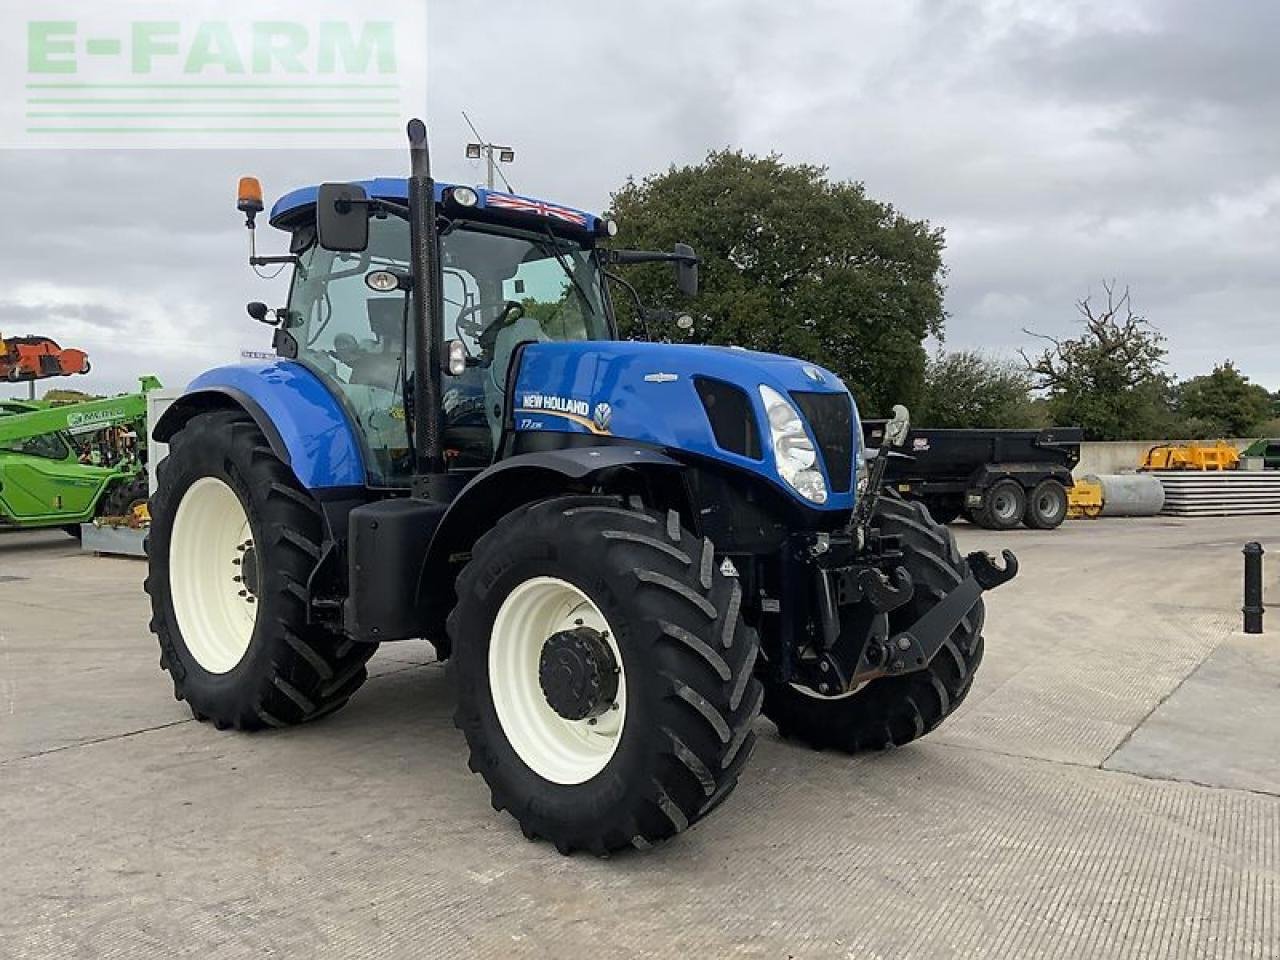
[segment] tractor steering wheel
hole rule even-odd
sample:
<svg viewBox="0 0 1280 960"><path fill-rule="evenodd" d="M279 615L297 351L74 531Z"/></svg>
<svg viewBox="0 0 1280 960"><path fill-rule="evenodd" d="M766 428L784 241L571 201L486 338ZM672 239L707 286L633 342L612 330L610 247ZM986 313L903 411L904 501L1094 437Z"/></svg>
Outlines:
<svg viewBox="0 0 1280 960"><path fill-rule="evenodd" d="M474 340L478 341L489 328L501 329L507 321L508 314L517 309L521 312L516 318L523 314L523 306L515 301L480 301L460 311L455 322L457 330ZM501 310L495 320L485 325L478 317L482 310Z"/></svg>

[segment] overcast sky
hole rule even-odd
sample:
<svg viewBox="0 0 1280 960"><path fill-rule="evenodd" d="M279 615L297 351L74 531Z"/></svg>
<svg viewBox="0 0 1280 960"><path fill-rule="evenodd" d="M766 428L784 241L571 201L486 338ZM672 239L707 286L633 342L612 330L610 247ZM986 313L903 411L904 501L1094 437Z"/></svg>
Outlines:
<svg viewBox="0 0 1280 960"><path fill-rule="evenodd" d="M439 178L476 182L484 172L462 156L465 108L488 138L514 144L518 161L507 170L516 190L598 210L619 184L728 146L829 166L832 177L865 181L870 194L947 230L947 348L979 347L1007 355L1029 342L1020 328L1070 334L1074 301L1112 277L1132 288L1135 305L1169 337L1171 371L1189 377L1228 357L1270 390L1280 388L1280 121L1280 4L1181 0L980 3L721 0L602 3L579 0L430 0L427 110ZM145 371L180 386L201 369L269 344L270 332L243 313L245 300L283 301L284 283L259 281L245 265L246 239L233 205L235 181L244 172L260 175L270 198L291 187L326 180L405 173L400 153L139 150L65 155L27 151L0 151L4 204L0 249L0 333L40 332L90 351L95 370L67 385L99 390L127 388ZM263 229L261 251L283 245Z"/></svg>

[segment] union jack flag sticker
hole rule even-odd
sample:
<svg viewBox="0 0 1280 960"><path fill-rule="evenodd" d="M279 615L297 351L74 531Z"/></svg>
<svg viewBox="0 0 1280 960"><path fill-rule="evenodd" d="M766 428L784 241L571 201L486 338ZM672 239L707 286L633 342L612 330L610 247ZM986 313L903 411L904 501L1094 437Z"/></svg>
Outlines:
<svg viewBox="0 0 1280 960"><path fill-rule="evenodd" d="M486 206L545 217L553 218L579 226L586 226L588 215L572 209L522 197L498 193L487 193Z"/></svg>

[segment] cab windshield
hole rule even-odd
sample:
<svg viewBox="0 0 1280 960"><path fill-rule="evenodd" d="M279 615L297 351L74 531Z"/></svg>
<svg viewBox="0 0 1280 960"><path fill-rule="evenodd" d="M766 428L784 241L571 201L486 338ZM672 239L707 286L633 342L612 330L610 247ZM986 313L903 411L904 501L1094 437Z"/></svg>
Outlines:
<svg viewBox="0 0 1280 960"><path fill-rule="evenodd" d="M461 340L469 360L464 374L442 378L446 460L455 469L483 468L492 461L501 429L507 368L515 345L525 341L610 339L610 330L601 270L592 248L538 232L499 230L467 223L441 232L445 340ZM374 292L363 281L367 273L381 268L409 272L409 226L404 220L388 215L371 220L369 247L361 253L333 253L314 243L301 254L292 283L285 326L298 344L298 358L338 388L363 437L371 486L401 486L408 482L412 468L404 398L405 383L411 384L413 336L404 292Z"/></svg>

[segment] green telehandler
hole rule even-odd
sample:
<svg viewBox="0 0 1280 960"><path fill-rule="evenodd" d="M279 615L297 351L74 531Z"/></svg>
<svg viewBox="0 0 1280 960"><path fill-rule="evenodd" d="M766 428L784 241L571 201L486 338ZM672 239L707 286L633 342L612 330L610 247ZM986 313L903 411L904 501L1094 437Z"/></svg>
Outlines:
<svg viewBox="0 0 1280 960"><path fill-rule="evenodd" d="M10 400L0 401L0 528L60 528L78 538L81 524L99 517L123 515L147 496L147 479L141 446L117 443L119 429L142 425L146 417L146 392L162 386L154 376L141 377L139 392L89 401L63 404ZM134 431L139 438L145 437L145 428Z"/></svg>

